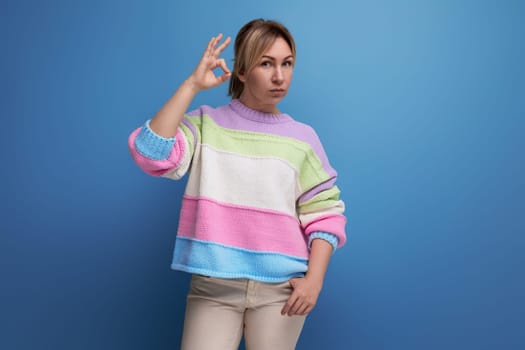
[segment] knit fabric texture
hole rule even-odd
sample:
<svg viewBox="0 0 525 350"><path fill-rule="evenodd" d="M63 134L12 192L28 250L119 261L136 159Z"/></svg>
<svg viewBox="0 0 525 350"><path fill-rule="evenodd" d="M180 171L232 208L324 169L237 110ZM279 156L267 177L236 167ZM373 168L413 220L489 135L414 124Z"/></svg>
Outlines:
<svg viewBox="0 0 525 350"><path fill-rule="evenodd" d="M216 108L203 106L186 114L174 138L165 138L158 135L149 127L149 121L132 132L128 141L131 154L136 163L148 174L178 180L188 172L189 176L183 198L172 264L173 269L221 278L247 278L264 282L280 282L304 275L308 268L309 249L313 239L324 239L337 249L346 242L344 204L339 198L340 192L335 183L338 174L330 165L317 134L310 126L296 121L288 115L263 113L249 108L236 99L227 105Z"/></svg>

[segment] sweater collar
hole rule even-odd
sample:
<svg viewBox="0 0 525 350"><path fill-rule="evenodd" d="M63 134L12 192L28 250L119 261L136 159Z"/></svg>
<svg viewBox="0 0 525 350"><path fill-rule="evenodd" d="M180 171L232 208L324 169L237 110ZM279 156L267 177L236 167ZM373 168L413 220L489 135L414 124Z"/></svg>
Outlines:
<svg viewBox="0 0 525 350"><path fill-rule="evenodd" d="M289 115L283 113L277 114L267 113L258 111L251 108L247 106L242 103L237 99L233 99L229 104L232 109L236 112L243 118L254 121L262 123L266 123L270 124L281 123L287 122L293 120Z"/></svg>

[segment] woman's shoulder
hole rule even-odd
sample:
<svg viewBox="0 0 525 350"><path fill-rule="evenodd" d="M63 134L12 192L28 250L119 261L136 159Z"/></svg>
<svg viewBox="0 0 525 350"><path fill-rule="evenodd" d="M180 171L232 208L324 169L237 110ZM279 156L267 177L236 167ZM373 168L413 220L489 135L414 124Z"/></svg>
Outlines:
<svg viewBox="0 0 525 350"><path fill-rule="evenodd" d="M190 110L186 113L187 116L194 117L210 116L220 114L226 114L231 113L231 110L228 104L219 105L215 107L207 104L203 104Z"/></svg>
<svg viewBox="0 0 525 350"><path fill-rule="evenodd" d="M304 122L291 117L291 122L286 125L289 135L301 141L310 144L311 146L318 147L320 143L319 137L313 126Z"/></svg>
<svg viewBox="0 0 525 350"><path fill-rule="evenodd" d="M195 117L202 116L211 112L217 108L215 108L209 105L204 104L189 110L186 114L188 115L186 116Z"/></svg>

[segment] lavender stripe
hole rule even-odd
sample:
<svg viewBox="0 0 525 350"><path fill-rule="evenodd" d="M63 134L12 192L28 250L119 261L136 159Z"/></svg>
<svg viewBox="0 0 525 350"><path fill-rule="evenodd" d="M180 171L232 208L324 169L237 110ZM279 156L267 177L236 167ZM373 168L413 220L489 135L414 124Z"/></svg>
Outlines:
<svg viewBox="0 0 525 350"><path fill-rule="evenodd" d="M193 135L193 145L195 145L197 141L197 136L196 131L194 125L185 118L183 118L182 121L183 124L189 128ZM189 143L189 140L188 141Z"/></svg>
<svg viewBox="0 0 525 350"><path fill-rule="evenodd" d="M319 193L323 191L327 190L333 187L337 178L333 177L328 180L314 187L306 192L298 199L298 203L303 203L309 200Z"/></svg>
<svg viewBox="0 0 525 350"><path fill-rule="evenodd" d="M207 114L220 126L229 129L265 133L280 136L293 138L306 143L310 145L320 160L323 168L331 178L337 176L336 172L330 165L325 152L319 139L313 128L305 124L296 121L286 114L280 114L281 122L274 122L278 115L270 115L259 112L259 119L268 121L268 119L272 119L272 123L261 122L255 121L257 112L252 111L249 120L237 111L248 108L237 100L233 100L227 105L216 108L208 106L203 106L197 110L190 112L191 116Z"/></svg>

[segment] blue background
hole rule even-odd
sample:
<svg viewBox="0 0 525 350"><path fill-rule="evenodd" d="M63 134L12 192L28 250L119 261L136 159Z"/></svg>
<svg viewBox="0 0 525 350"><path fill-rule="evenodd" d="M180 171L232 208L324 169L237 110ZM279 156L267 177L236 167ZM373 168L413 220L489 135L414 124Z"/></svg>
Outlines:
<svg viewBox="0 0 525 350"><path fill-rule="evenodd" d="M246 21L260 17L280 20L290 28L298 44L298 59L291 91L279 108L316 128L339 175L339 184L348 208L348 244L333 257L320 300L307 323L297 349L522 349L525 345L524 227L525 21L525 1L369 1L131 1L10 1L2 1L1 181L0 260L0 349L175 349L179 346L188 276L169 269L183 183L149 177L133 163L127 149L127 135L157 111L194 68L208 39L220 31L233 37ZM221 105L228 101L226 85L200 94L191 105ZM231 68L232 47L223 54Z"/></svg>

